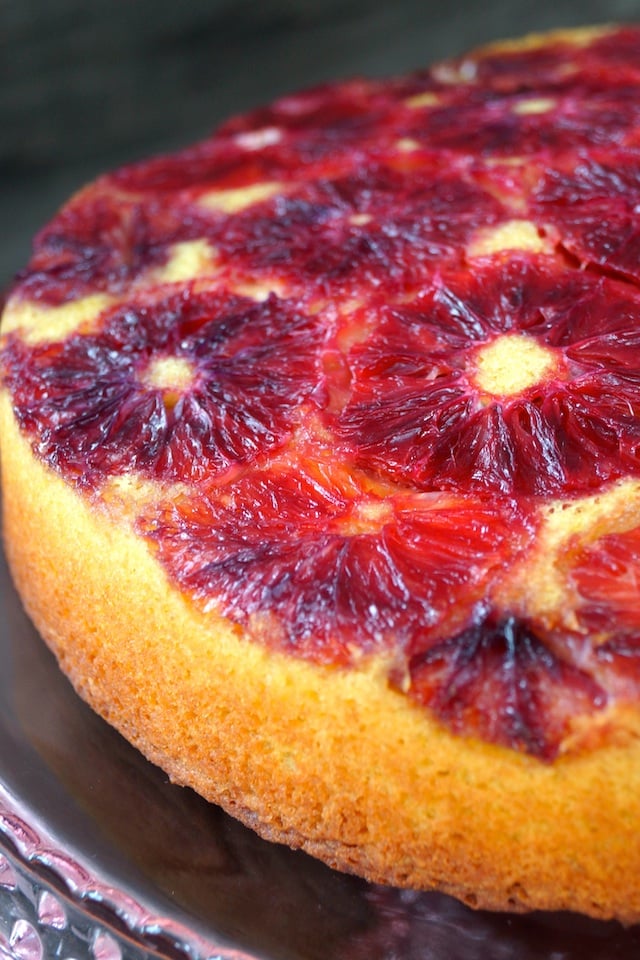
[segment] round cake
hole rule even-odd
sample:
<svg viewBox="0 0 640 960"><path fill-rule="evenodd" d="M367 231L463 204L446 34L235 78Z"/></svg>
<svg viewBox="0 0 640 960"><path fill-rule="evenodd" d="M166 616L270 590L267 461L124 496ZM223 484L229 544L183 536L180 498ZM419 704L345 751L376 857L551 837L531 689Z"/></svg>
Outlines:
<svg viewBox="0 0 640 960"><path fill-rule="evenodd" d="M506 41L407 77L321 86L232 120L194 147L107 174L75 196L36 238L31 261L12 287L4 313L0 360L4 535L10 567L27 610L81 696L175 781L190 786L261 833L377 882L446 891L473 905L500 910L567 909L630 923L640 917L640 29L606 27Z"/></svg>

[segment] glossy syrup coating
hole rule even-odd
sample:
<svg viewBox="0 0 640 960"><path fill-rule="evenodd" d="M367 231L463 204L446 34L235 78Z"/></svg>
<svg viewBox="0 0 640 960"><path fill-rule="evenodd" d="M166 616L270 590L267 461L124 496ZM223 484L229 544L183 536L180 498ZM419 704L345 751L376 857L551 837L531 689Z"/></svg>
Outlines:
<svg viewBox="0 0 640 960"><path fill-rule="evenodd" d="M180 589L201 609L221 612L256 642L311 662L355 669L379 661L386 682L454 731L548 760L583 748L609 734L597 719L637 701L640 682L640 608L638 604L640 452L640 299L638 263L640 32L630 28L579 34L493 50L392 82L357 80L292 96L230 122L199 146L110 173L77 195L37 237L31 262L14 286L5 320L1 370L19 423L38 457L69 481L124 513Z"/></svg>

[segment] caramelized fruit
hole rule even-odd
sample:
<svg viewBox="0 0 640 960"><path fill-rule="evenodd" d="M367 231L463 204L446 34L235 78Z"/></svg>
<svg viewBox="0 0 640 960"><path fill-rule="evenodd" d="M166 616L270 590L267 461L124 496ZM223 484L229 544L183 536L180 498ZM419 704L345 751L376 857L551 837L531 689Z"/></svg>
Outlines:
<svg viewBox="0 0 640 960"><path fill-rule="evenodd" d="M15 394L20 424L35 433L40 456L69 475L94 484L107 473L123 473L134 469L154 479L196 481L252 460L287 437L299 406L306 399L321 401L322 387L317 355L322 333L316 320L300 314L289 304L272 298L261 304L240 296L174 291L156 301L143 299L106 311L95 332L78 333L63 341L28 348L17 338L12 339L5 353L6 381ZM177 386L168 370L163 386L162 363L181 361L192 374L185 376L183 365Z"/></svg>

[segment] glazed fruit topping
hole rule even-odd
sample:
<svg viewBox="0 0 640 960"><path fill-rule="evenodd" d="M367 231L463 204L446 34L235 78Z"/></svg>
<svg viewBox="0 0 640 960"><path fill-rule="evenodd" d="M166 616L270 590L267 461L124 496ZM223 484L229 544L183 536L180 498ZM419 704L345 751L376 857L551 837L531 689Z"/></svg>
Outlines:
<svg viewBox="0 0 640 960"><path fill-rule="evenodd" d="M324 335L317 320L297 313L294 307L273 297L261 304L241 297L206 292L171 293L157 300L130 302L105 313L97 331L29 348L16 337L9 342L4 357L6 381L13 392L21 425L35 435L38 454L53 467L88 484L99 483L105 474L136 470L151 477L166 480L199 480L248 462L282 443L289 435L304 402L322 403L322 381L317 352Z"/></svg>
<svg viewBox="0 0 640 960"><path fill-rule="evenodd" d="M213 238L223 262L230 261L250 272L276 271L304 289L317 285L323 291L361 294L369 288L383 287L387 296L422 281L426 266L457 258L478 225L496 222L505 215L496 199L460 175L425 169L398 170L383 164L372 165L331 180L300 186L288 195L273 199L258 210L250 209L220 225Z"/></svg>
<svg viewBox="0 0 640 960"><path fill-rule="evenodd" d="M184 588L206 606L213 602L222 613L246 624L258 636L266 633L271 643L310 659L343 663L354 662L374 650L385 653L404 674L407 649L414 643L426 644L468 621L479 598L507 558L516 556L532 536L529 527L512 504L489 504L458 496L397 493L383 498L368 491L364 478L345 477L330 463L306 464L303 470L281 467L257 471L225 487L212 489L208 496L185 496L144 521L162 557Z"/></svg>
<svg viewBox="0 0 640 960"><path fill-rule="evenodd" d="M640 695L640 509L636 508L640 476L640 30L583 30L499 46L400 79L321 86L234 119L196 147L118 170L80 192L36 238L33 257L9 297L0 368L22 429L42 461L116 511L109 490L130 480L154 492L124 511L178 586L206 613L228 617L257 642L324 665L368 669L455 734L481 738L546 759L581 748Z"/></svg>
<svg viewBox="0 0 640 960"><path fill-rule="evenodd" d="M594 545L582 551L572 568L572 579L581 597L578 612L579 619L590 632L607 636L613 623L616 630L629 636L635 633L638 645L640 642L640 608L638 604L638 591L640 587L640 528L635 527L629 531L606 535Z"/></svg>
<svg viewBox="0 0 640 960"><path fill-rule="evenodd" d="M163 264L171 247L178 242L202 237L205 227L205 218L187 204L161 206L157 202L147 205L126 197L89 188L86 195L82 194L61 211L53 221L39 233L35 240L32 261L17 287L25 296L52 305L66 303L95 292L106 292L123 295L141 272Z"/></svg>
<svg viewBox="0 0 640 960"><path fill-rule="evenodd" d="M634 281L640 280L638 254L640 247L637 210L640 203L640 159L635 150L616 150L605 153L597 152L588 157L579 157L571 166L563 164L549 170L538 186L534 194L536 216L555 226L562 238L563 247L585 264L595 266Z"/></svg>
<svg viewBox="0 0 640 960"><path fill-rule="evenodd" d="M640 469L637 458L640 355L636 347L640 299L625 286L529 256L479 265L473 272L444 273L409 305L382 309L379 326L365 342L354 347L350 357L353 379L350 397L338 421L339 434L351 443L359 464L424 489L457 489L543 496L582 492Z"/></svg>
<svg viewBox="0 0 640 960"><path fill-rule="evenodd" d="M572 718L602 708L608 700L604 689L583 669L558 657L536 634L529 625L512 616L498 620L481 609L475 622L455 636L413 657L410 663L412 696L428 706L454 730L463 733L472 728L487 740L522 749L529 753L549 759L557 754L558 746L570 731Z"/></svg>

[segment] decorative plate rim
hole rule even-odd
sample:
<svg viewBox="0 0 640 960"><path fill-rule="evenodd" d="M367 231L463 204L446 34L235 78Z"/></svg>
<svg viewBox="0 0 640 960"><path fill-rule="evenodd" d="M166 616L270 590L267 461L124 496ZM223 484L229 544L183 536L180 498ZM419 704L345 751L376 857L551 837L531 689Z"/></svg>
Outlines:
<svg viewBox="0 0 640 960"><path fill-rule="evenodd" d="M190 929L186 924L155 911L105 878L101 878L98 873L79 857L66 852L36 814L25 810L12 792L0 780L0 851L27 873L37 875L39 884L63 896L82 912L91 916L95 923L117 937L126 936L138 947L156 957L175 956L177 952L195 960L258 960L256 955L227 945ZM171 953L162 950L161 940L168 941ZM90 909L98 905L100 909L99 914Z"/></svg>

